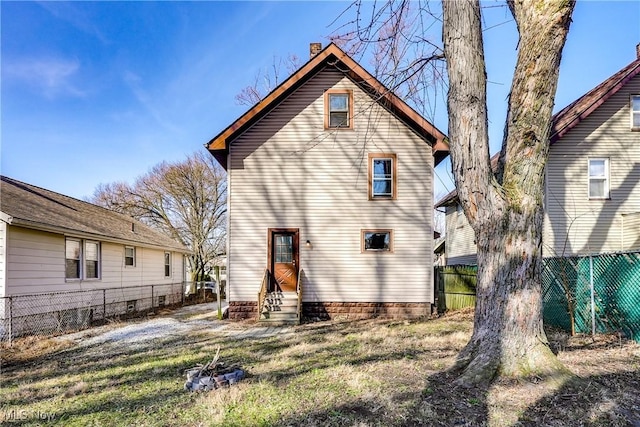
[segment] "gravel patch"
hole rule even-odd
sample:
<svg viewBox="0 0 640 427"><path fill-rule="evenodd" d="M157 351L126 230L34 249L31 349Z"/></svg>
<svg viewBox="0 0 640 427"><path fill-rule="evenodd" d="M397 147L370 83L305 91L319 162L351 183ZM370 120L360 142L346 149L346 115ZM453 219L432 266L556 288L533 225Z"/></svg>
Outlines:
<svg viewBox="0 0 640 427"><path fill-rule="evenodd" d="M152 319L140 321L132 321L119 326L107 325L61 336L57 339L74 341L81 347L112 343L120 343L132 346L143 344L150 341L161 340L182 336L188 333L202 331L219 333L236 339L259 338L292 334L294 328L288 327L264 326L252 323L240 322L231 322L217 319L217 303L208 303L184 307L168 313L159 315Z"/></svg>

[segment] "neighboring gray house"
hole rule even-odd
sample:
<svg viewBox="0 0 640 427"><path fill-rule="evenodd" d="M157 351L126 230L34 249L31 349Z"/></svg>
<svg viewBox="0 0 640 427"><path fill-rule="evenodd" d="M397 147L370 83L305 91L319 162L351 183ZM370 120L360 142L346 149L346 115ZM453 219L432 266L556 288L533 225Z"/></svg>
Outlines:
<svg viewBox="0 0 640 427"><path fill-rule="evenodd" d="M335 45L331 44L319 52L271 93L207 144L209 150L227 171L229 180L227 269L229 313L231 319L257 317L259 311L264 319L292 320L278 317L290 302L293 307L293 320L299 321L301 316L311 318L392 316L397 317L415 317L429 314L434 300L432 280L433 241L432 168L448 154L448 146L442 133L403 102Z"/></svg>
<svg viewBox="0 0 640 427"><path fill-rule="evenodd" d="M60 316L80 318L86 323L99 311L107 310L99 316L121 314L134 310L138 311L168 303L184 294L185 256L190 251L179 243L136 220L92 204L3 176L0 180L0 321L12 318L11 331L14 336L27 330L36 315L40 322L60 322ZM0 336L6 335L7 322L2 322L6 330L0 332ZM150 293L150 285L154 285L153 297ZM45 313L54 313L49 320ZM108 289L109 293L96 290Z"/></svg>
<svg viewBox="0 0 640 427"><path fill-rule="evenodd" d="M602 83L554 115L546 174L545 218L543 240L544 256L565 256L636 250L640 250L640 48L638 48L638 58ZM446 213L446 252L447 264L474 264L476 251L473 232L459 206L455 190L436 203L436 208L443 207Z"/></svg>

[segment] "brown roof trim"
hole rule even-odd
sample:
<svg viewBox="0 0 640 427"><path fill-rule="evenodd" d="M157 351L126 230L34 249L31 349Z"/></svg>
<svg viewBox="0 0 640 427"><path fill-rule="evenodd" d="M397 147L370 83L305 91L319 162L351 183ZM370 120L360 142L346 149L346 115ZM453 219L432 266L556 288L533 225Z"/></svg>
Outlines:
<svg viewBox="0 0 640 427"><path fill-rule="evenodd" d="M640 73L640 58L638 58L575 101L564 108L554 115L553 120L550 139L550 143L553 143L562 137L570 130L596 110L601 105L616 93L634 77Z"/></svg>
<svg viewBox="0 0 640 427"><path fill-rule="evenodd" d="M226 170L226 158L229 148L228 144L238 132L242 132L245 128L259 118L275 105L283 96L303 82L333 57L344 64L349 70L350 77L359 82L365 82L384 100L392 107L393 111L411 127L424 137L430 136L434 141L432 145L432 151L437 165L449 152L446 136L433 125L394 94L336 45L332 43L317 54L291 76L219 134L204 145Z"/></svg>

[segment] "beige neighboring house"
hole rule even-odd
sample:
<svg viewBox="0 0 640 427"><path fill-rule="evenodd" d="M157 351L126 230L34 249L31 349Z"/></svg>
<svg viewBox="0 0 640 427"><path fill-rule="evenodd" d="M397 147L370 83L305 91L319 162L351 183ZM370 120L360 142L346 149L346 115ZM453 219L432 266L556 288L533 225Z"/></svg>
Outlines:
<svg viewBox="0 0 640 427"><path fill-rule="evenodd" d="M49 322L60 321L60 316L84 319L85 323L96 317L143 310L151 307L152 297L155 308L184 294L185 256L190 251L182 245L136 220L92 204L3 176L0 180L0 319L13 319L0 324L5 330L0 335L5 335L9 326L13 335L19 335L37 315L37 322ZM45 313L55 313L58 318L45 319ZM154 285L153 298L150 292L150 285Z"/></svg>
<svg viewBox="0 0 640 427"><path fill-rule="evenodd" d="M432 279L433 245L433 167L449 153L444 135L390 91L334 44L322 49L313 43L311 59L266 97L208 143L207 148L227 171L229 180L227 269L229 317L235 319L259 317L264 320L298 321L302 318L323 319L336 317L415 317L429 314L434 300Z"/></svg>
<svg viewBox="0 0 640 427"><path fill-rule="evenodd" d="M640 44L636 60L554 115L550 143L549 157L546 169L545 215L543 241L544 256L567 256L640 250ZM436 203L436 208L444 208L446 213L446 252L447 264L476 264L476 250L474 233L461 210L455 190Z"/></svg>

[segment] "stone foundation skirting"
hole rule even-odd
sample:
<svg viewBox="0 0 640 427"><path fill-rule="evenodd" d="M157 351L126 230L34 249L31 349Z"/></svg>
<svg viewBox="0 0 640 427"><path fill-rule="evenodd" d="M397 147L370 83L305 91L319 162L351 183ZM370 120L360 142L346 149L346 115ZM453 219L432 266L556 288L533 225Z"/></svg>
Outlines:
<svg viewBox="0 0 640 427"><path fill-rule="evenodd" d="M230 301L228 311L230 320L234 320L257 319L257 301Z"/></svg>
<svg viewBox="0 0 640 427"><path fill-rule="evenodd" d="M375 302L303 302L302 313L303 322L336 319L361 319L378 318L401 319L414 319L432 316L432 304L428 303L398 302L389 303ZM230 320L257 319L257 301L230 301L228 311Z"/></svg>
<svg viewBox="0 0 640 427"><path fill-rule="evenodd" d="M425 317L429 317L432 312L432 303L395 302L391 303L375 302L303 302L302 315L304 321L313 321L335 319L361 319L378 318L401 319L412 319Z"/></svg>

